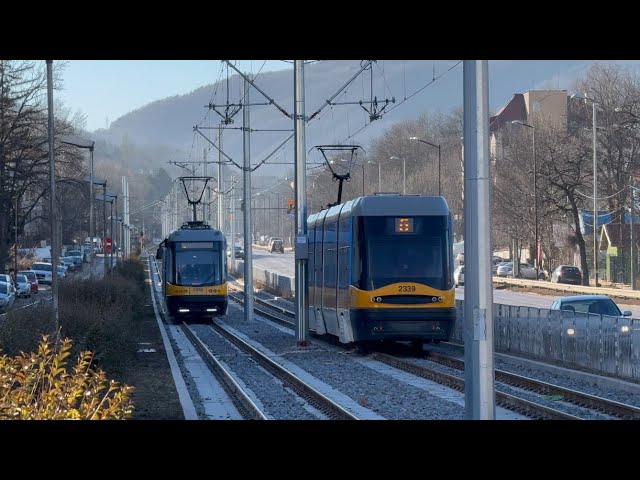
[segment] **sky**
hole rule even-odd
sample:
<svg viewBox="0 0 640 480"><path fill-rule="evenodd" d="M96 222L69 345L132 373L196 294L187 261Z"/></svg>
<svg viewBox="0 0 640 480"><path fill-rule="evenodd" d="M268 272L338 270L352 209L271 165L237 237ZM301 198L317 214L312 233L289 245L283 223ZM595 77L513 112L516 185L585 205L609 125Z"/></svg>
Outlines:
<svg viewBox="0 0 640 480"><path fill-rule="evenodd" d="M99 128L106 128L108 124L121 116L150 102L171 96L188 93L202 86L214 83L220 76L221 60L73 60L69 61L63 74L63 91L58 94L65 106L73 112L81 111L86 117L85 130L93 131ZM236 63L240 70L254 73L280 70L292 68L292 64L278 60L241 60Z"/></svg>

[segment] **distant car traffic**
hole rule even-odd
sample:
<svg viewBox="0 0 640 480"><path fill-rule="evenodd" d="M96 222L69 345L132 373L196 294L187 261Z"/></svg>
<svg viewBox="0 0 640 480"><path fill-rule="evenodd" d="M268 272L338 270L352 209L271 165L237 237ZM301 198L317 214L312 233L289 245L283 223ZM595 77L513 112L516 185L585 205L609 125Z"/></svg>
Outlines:
<svg viewBox="0 0 640 480"><path fill-rule="evenodd" d="M606 295L578 295L576 296L570 296L557 299L551 305L550 310L556 310L569 311L582 314L595 314L611 316L631 316L633 312L629 311L621 312L619 308L613 300Z"/></svg>
<svg viewBox="0 0 640 480"><path fill-rule="evenodd" d="M0 312L4 312L8 311L12 307L15 300L15 295L12 290L11 285L4 282L0 282Z"/></svg>
<svg viewBox="0 0 640 480"><path fill-rule="evenodd" d="M16 296L18 297L31 298L31 284L28 279L26 275L22 274L16 274Z"/></svg>
<svg viewBox="0 0 640 480"><path fill-rule="evenodd" d="M582 285L582 275L578 267L565 265L559 265L553 272L551 276L551 283L558 283L578 285Z"/></svg>
<svg viewBox="0 0 640 480"><path fill-rule="evenodd" d="M0 282L2 282L8 284L10 289L13 293L14 294L16 294L16 288L13 280L10 274L0 274Z"/></svg>
<svg viewBox="0 0 640 480"><path fill-rule="evenodd" d="M73 258L74 264L80 267L78 268L82 268L82 264L84 260L84 256L81 250L71 250L67 252L67 256Z"/></svg>
<svg viewBox="0 0 640 480"><path fill-rule="evenodd" d="M527 279L536 280L536 269L528 264L521 263L520 265L518 278L522 278ZM496 272L497 276L506 277L514 277L513 266L513 262L507 262L502 264L497 267ZM538 279L545 279L545 274L541 269L539 273Z"/></svg>
<svg viewBox="0 0 640 480"><path fill-rule="evenodd" d="M31 293L38 293L39 290L37 277L35 272L31 270L22 270L17 272L18 275L22 274L26 276L30 283L31 287Z"/></svg>
<svg viewBox="0 0 640 480"><path fill-rule="evenodd" d="M52 263L36 262L32 264L31 270L35 272L37 277L38 283L51 284L52 280Z"/></svg>
<svg viewBox="0 0 640 480"><path fill-rule="evenodd" d="M459 265L454 272L454 282L456 287L459 286L463 286L464 284L464 273L465 269L464 265Z"/></svg>
<svg viewBox="0 0 640 480"><path fill-rule="evenodd" d="M275 252L279 252L284 254L284 242L282 238L278 237L273 237L270 242L269 246L269 250L271 253Z"/></svg>

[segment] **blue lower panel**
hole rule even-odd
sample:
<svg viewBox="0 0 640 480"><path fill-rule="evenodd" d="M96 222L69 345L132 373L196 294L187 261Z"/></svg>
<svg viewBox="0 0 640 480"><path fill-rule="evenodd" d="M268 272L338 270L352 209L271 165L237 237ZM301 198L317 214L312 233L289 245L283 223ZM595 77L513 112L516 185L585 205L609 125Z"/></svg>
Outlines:
<svg viewBox="0 0 640 480"><path fill-rule="evenodd" d="M384 340L427 340L431 339L450 340L456 318L456 308L439 308L437 309L351 309L350 315L355 341Z"/></svg>

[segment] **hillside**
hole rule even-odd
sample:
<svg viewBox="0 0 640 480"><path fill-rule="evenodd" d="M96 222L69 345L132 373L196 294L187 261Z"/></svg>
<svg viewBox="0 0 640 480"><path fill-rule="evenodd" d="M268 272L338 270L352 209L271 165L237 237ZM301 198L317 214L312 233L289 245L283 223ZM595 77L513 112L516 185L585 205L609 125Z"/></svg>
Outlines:
<svg viewBox="0 0 640 480"><path fill-rule="evenodd" d="M309 123L307 131L307 150L318 144L351 143L366 146L369 141L395 122L414 118L424 113L447 112L462 105L462 65L455 61L379 60L373 67L373 91L381 107L385 98L395 98L395 103L389 103L381 119L370 123L368 113L359 105L338 105L325 108L319 116ZM202 158L203 147L209 149L208 143L192 130L195 124L205 127L216 126L221 118L212 111L203 123L209 102L219 105L226 101L226 81L223 77L219 82L195 90L189 93L158 100L122 116L105 129L94 132L95 136L117 145L129 142L140 145L163 146L176 152L177 160L187 160L190 152L193 160ZM521 61L490 61L490 104L492 112L501 107L515 93L531 89L558 88L571 89L573 80L592 62L555 60ZM360 70L360 61L318 61L305 68L305 94L306 112L309 116ZM258 74L256 83L290 114L293 109L293 70ZM293 129L292 121L273 106L252 106L251 129ZM290 133L282 131L256 131L251 134L251 163L256 164L274 150ZM368 102L370 98L370 71L365 71L349 85L345 92L336 98L334 102ZM235 118L234 129L225 131L224 151L238 163L242 163L241 111ZM230 100L236 104L240 101L242 79L236 74L230 81ZM280 153L271 158L269 162L293 162L293 140ZM273 165L256 171L261 175L283 175L291 169L285 165ZM251 103L265 103L266 99L252 88ZM308 158L309 162L321 161L314 151ZM203 130L209 138L215 138L215 130ZM404 102L406 97L424 87L422 91ZM218 159L215 148L210 154L212 160Z"/></svg>

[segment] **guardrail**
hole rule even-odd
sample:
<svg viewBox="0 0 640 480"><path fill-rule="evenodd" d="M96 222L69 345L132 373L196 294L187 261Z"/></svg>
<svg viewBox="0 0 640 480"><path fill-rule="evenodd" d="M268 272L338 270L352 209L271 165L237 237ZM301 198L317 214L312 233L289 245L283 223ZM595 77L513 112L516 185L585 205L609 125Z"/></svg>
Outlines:
<svg viewBox="0 0 640 480"><path fill-rule="evenodd" d="M640 291L611 288L601 287L591 287L552 283L548 281L541 281L518 279L493 276L493 285L499 285L527 287L546 289L561 292L568 292L576 294L596 294L607 295L614 298L631 299L640 299Z"/></svg>

